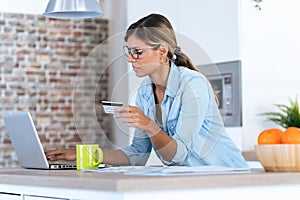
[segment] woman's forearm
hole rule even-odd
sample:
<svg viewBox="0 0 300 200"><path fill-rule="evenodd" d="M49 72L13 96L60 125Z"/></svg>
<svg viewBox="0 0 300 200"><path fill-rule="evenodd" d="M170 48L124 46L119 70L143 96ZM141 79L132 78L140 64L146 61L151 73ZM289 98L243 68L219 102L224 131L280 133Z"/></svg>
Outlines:
<svg viewBox="0 0 300 200"><path fill-rule="evenodd" d="M115 165L130 165L130 163L128 157L120 150L104 150L103 153L103 162L104 164Z"/></svg>
<svg viewBox="0 0 300 200"><path fill-rule="evenodd" d="M168 162L169 162L172 160L175 155L177 151L177 142L171 137L166 134L162 129L158 127L158 125L153 122L150 123L150 124L145 131L146 131L152 142L158 150L158 152L162 158Z"/></svg>

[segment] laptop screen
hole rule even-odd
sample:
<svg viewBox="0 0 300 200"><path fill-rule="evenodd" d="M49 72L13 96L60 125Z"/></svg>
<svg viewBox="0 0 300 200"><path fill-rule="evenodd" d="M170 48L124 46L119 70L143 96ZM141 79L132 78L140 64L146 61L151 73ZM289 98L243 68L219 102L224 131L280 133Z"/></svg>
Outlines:
<svg viewBox="0 0 300 200"><path fill-rule="evenodd" d="M31 116L29 112L15 112L17 113L4 114L3 117L4 121L14 149L18 159L20 165L25 168L34 168L47 169L49 168L49 164L46 157L35 127Z"/></svg>

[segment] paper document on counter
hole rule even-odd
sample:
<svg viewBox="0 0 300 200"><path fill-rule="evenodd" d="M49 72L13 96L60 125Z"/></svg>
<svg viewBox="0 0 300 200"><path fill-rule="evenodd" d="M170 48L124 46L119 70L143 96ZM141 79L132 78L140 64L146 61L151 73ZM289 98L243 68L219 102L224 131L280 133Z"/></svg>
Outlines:
<svg viewBox="0 0 300 200"><path fill-rule="evenodd" d="M201 175L220 174L224 174L245 173L249 173L252 171L248 168L233 168L218 166L198 166L194 167L186 166L163 166L159 167L149 166L122 166L118 167L109 167L100 169L92 170L86 170L86 172L110 173L121 173L127 175L131 175L154 176L173 176L196 175Z"/></svg>

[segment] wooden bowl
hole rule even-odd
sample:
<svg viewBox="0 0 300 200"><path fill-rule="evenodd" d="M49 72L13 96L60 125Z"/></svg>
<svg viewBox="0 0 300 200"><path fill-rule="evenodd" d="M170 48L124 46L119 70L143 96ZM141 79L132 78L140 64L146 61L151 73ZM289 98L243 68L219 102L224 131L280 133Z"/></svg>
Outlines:
<svg viewBox="0 0 300 200"><path fill-rule="evenodd" d="M300 170L300 144L268 144L266 145L255 145L255 151L258 158L263 167L264 167L265 171L272 172L299 172Z"/></svg>

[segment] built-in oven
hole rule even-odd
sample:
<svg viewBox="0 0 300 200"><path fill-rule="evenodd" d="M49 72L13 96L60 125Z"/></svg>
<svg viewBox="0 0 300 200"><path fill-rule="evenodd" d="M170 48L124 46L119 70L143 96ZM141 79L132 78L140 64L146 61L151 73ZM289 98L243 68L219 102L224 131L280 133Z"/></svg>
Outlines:
<svg viewBox="0 0 300 200"><path fill-rule="evenodd" d="M236 61L222 62L197 66L200 72L206 76L210 82L215 92L218 99L218 104L220 112L224 120L225 126L242 126L242 111L241 78L241 60L234 60Z"/></svg>

